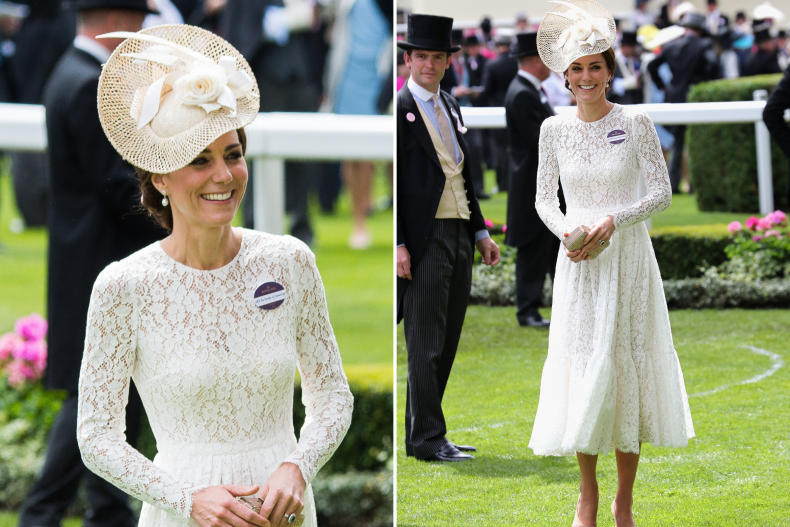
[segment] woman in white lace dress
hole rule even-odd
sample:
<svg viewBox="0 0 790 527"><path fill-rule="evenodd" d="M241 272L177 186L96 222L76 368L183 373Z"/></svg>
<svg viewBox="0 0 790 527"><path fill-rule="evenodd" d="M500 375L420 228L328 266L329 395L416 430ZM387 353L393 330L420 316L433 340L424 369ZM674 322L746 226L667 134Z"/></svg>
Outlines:
<svg viewBox="0 0 790 527"><path fill-rule="evenodd" d="M144 205L172 233L167 238L107 267L97 279L92 293L79 394L78 440L86 466L144 503L140 526L282 526L304 517L304 526L317 525L310 481L340 443L350 423L352 400L328 316L323 286L311 250L297 239L230 227L247 184L244 126L254 120L259 106L257 86L246 61L229 43L202 29L179 25L154 27L135 34L119 33L107 35L125 39L104 67L99 86L99 110L105 133L119 152L138 169ZM131 377L140 391L157 443L158 454L152 463L124 441L124 411ZM299 368L307 417L297 443L292 422L293 384ZM235 497L254 494L265 501L259 515L243 505Z"/></svg>
<svg viewBox="0 0 790 527"><path fill-rule="evenodd" d="M660 274L644 220L670 206L671 194L666 165L653 123L644 112L608 102L605 96L616 66L612 45L615 23L603 6L588 0L563 1L543 19L537 40L541 58L552 70L564 72L567 87L575 94L578 106L574 113L548 118L541 127L536 209L545 223L561 240L581 224L591 228L583 248L571 253L562 248L556 267L548 356L543 369L539 404L529 445L539 455L576 455L581 471L580 495L573 526L595 526L598 503L598 488L595 472L598 454L615 449L619 484L611 509L618 527L633 526L632 497L641 443L682 448L694 434L683 377L673 343ZM596 259L590 259L588 252L606 240L612 243ZM557 193L560 180L568 208L564 216L560 210ZM640 170L644 176L648 193L641 199L637 199Z"/></svg>

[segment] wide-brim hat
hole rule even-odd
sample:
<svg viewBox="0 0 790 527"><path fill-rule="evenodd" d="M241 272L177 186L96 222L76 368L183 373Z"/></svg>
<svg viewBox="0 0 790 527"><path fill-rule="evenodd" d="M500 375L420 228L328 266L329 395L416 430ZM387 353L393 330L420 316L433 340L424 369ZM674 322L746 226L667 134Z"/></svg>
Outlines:
<svg viewBox="0 0 790 527"><path fill-rule="evenodd" d="M591 0L550 0L550 2L559 4L546 14L541 23L537 35L537 47L542 60L547 67L556 72L563 72L579 57L601 53L610 48L614 42L616 34L615 21L609 12L600 4Z"/></svg>
<svg viewBox="0 0 790 527"><path fill-rule="evenodd" d="M529 56L538 55L537 36L537 32L523 32L517 34L517 46L515 52L511 55L517 58Z"/></svg>
<svg viewBox="0 0 790 527"><path fill-rule="evenodd" d="M99 8L104 8L127 9L141 11L150 14L159 14L159 11L151 8L148 4L147 0L65 0L61 6L66 10L79 10Z"/></svg>
<svg viewBox="0 0 790 527"><path fill-rule="evenodd" d="M686 32L686 31L683 27L676 25L672 25L660 30L649 40L642 45L646 50L651 51L679 38L683 36Z"/></svg>
<svg viewBox="0 0 790 527"><path fill-rule="evenodd" d="M409 50L417 49L429 51L442 51L450 53L455 53L461 49L461 45L453 45L452 34L453 19L448 17L419 14L409 14L407 22L407 28L406 41L398 41L397 46L402 49Z"/></svg>
<svg viewBox="0 0 790 527"><path fill-rule="evenodd" d="M225 133L244 127L256 118L260 104L259 90L250 66L243 56L225 40L210 32L194 26L180 24L155 26L136 33L118 32L99 36L105 38L127 38L114 51L104 67L99 81L98 94L99 117L104 131L114 148L130 163L149 172L162 174L172 172L189 164L210 144Z"/></svg>

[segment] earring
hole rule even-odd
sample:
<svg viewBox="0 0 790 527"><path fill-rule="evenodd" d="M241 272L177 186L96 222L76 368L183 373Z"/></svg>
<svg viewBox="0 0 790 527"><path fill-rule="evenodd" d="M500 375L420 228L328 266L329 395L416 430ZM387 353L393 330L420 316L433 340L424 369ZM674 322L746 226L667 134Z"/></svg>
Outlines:
<svg viewBox="0 0 790 527"><path fill-rule="evenodd" d="M168 206L169 202L167 198L167 192L166 190L162 190L163 199L162 199L161 203L163 207L164 207Z"/></svg>
<svg viewBox="0 0 790 527"><path fill-rule="evenodd" d="M608 88L610 85L611 78L610 77L607 81L606 87Z"/></svg>

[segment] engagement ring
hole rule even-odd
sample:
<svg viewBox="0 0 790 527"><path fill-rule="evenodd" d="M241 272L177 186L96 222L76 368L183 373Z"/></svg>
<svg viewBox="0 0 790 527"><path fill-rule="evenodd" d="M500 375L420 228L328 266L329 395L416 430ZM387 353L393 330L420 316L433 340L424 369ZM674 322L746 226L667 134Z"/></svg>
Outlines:
<svg viewBox="0 0 790 527"><path fill-rule="evenodd" d="M289 515L288 514L284 515L288 523L294 523L296 518L296 514L293 513Z"/></svg>
<svg viewBox="0 0 790 527"><path fill-rule="evenodd" d="M605 241L604 240L600 240L599 243L600 245L604 245L605 243Z"/></svg>

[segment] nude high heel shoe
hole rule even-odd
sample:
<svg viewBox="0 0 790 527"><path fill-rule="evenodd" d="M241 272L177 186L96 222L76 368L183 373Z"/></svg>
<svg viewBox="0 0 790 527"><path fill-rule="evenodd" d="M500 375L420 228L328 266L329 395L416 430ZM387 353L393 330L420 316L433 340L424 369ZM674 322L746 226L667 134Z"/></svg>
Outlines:
<svg viewBox="0 0 790 527"><path fill-rule="evenodd" d="M610 509L613 515L615 523L615 527L620 527L617 522L617 519L615 513L615 502L613 501L611 505ZM633 524L636 525L635 520L633 516L633 512L632 511L632 516Z"/></svg>
<svg viewBox="0 0 790 527"><path fill-rule="evenodd" d="M578 510L580 502L581 497L580 494L577 500L577 505L572 525L571 527L597 527L597 522L590 524L585 524L581 523L581 521L578 517Z"/></svg>

